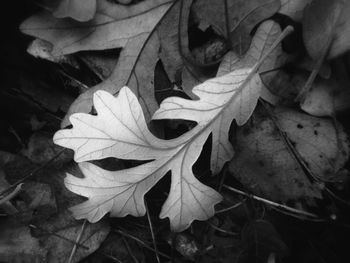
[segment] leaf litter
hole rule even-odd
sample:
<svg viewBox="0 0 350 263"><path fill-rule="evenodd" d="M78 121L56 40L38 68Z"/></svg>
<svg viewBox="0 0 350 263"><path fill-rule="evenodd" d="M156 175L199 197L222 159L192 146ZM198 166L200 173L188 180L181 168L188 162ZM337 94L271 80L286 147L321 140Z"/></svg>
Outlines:
<svg viewBox="0 0 350 263"><path fill-rule="evenodd" d="M36 38L28 52L61 65L72 86L78 83L81 94L68 110L60 105L60 100L44 99L46 109L59 104L50 114L55 115L60 111L66 114L61 127L72 124L72 128L57 132L53 141L73 150L76 164L70 163L71 154L51 144L50 134L59 127L36 112L29 116L39 116L40 127L31 130L32 117L28 122L29 132L23 137L23 128L11 127L10 132L23 148L16 155L2 154L1 163L6 178L1 196L5 202L0 209L0 215L5 217L6 234L1 240L1 254L5 261L16 262L26 256L28 261L77 262L97 250L89 259L95 262L105 258L121 263L120 257L127 260L185 260L205 262L249 262L253 260L295 262L285 247L292 249L292 256L300 251L286 234L302 243L304 238L291 228L300 222L302 229L307 229L302 221L290 223L272 212L278 211L288 217L326 222L330 219L342 225L347 197L344 193L349 185L347 163L349 153L346 124L342 121L347 111L346 51L348 20L345 14L348 4L338 1L327 4L345 8L327 8L323 1L274 0L268 1L177 1L155 0L133 1L61 1L48 4L48 11L32 16L21 25L22 32ZM167 221L158 219L159 212L161 219L169 218L171 231L185 231L177 235L203 241L196 243L196 251L189 256L193 241L169 242L161 232L169 233ZM102 81L98 84L85 76L76 79L76 71L82 71L86 64ZM149 234L136 237L123 227L127 221L134 226L145 223L141 231ZM112 216L143 216L147 211L147 219L102 219L107 212ZM298 29L286 38L286 25L304 24L304 36ZM284 48L298 37L304 41L306 47ZM31 97L40 102L42 94L36 97L35 89L31 88ZM152 134L154 125L164 128L163 132ZM324 17L321 24L311 19L319 16ZM107 245L117 237L118 247ZM313 39L330 38L330 44ZM160 66L164 68L161 78L157 72ZM334 232L330 231L325 239L331 240ZM67 189L63 185L64 171L70 174L64 179ZM23 254L15 254L16 248L22 248ZM110 234L110 224L118 235ZM19 193L11 195L24 182ZM161 100L155 97L161 88ZM165 248L172 246L172 256ZM74 217L66 210L70 205ZM165 186L171 177L170 189ZM316 251L309 250L309 258Z"/></svg>

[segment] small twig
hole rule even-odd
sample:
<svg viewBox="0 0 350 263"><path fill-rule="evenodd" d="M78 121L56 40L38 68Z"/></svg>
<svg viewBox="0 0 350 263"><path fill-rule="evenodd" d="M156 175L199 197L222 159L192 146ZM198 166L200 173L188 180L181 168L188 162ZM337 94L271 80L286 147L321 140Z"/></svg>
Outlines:
<svg viewBox="0 0 350 263"><path fill-rule="evenodd" d="M270 106L265 102L263 100L259 99L263 107L268 114L273 123L277 129L286 146L287 149L296 162L300 165L300 167L304 169L305 171L304 173L306 177L310 182L311 183L320 181L319 179L311 170L306 164L305 160L304 159L293 145L287 134L283 130L279 123L278 119L276 117L272 111Z"/></svg>
<svg viewBox="0 0 350 263"><path fill-rule="evenodd" d="M75 245L78 247L88 250L90 249L90 248L82 244L69 239L56 233L42 228L32 224L30 224L29 227L32 228L37 229L47 234L55 236ZM95 253L106 257L118 263L123 263L122 261L113 256L97 250Z"/></svg>
<svg viewBox="0 0 350 263"><path fill-rule="evenodd" d="M148 207L147 202L145 199L145 204L147 217L149 225L152 238L153 244L155 251L156 256L158 263L160 263L160 260L157 247L155 236L154 234L152 222L150 216Z"/></svg>
<svg viewBox="0 0 350 263"><path fill-rule="evenodd" d="M51 235L55 236L64 240L75 245L85 249L87 250L90 248L86 246L69 239L63 236L49 230L47 230L32 224L29 224L29 227L32 228L37 229Z"/></svg>
<svg viewBox="0 0 350 263"><path fill-rule="evenodd" d="M1 205L9 201L13 198L21 191L23 183L19 184L18 184L16 188L9 194L3 198L1 199L0 200L0 205Z"/></svg>
<svg viewBox="0 0 350 263"><path fill-rule="evenodd" d="M258 69L262 64L265 60L280 43L290 34L294 31L294 28L290 25L286 27L274 42L267 52L261 57L254 67L252 71L253 72L257 71Z"/></svg>
<svg viewBox="0 0 350 263"><path fill-rule="evenodd" d="M68 149L63 149L59 152L49 160L47 162L35 169L30 173L21 179L19 180L15 183L11 185L7 188L1 192L0 191L0 196L4 195L6 193L12 189L16 187L20 184L22 183L29 178L35 175L36 175L37 172L44 168L51 163L57 158L65 151Z"/></svg>
<svg viewBox="0 0 350 263"><path fill-rule="evenodd" d="M271 206L286 210L287 211L297 214L303 215L311 218L318 219L320 218L315 214L301 210L297 209L278 203L265 199L261 197L250 194L247 193L237 189L230 186L224 185L223 187L231 191L244 196L254 199L254 200L262 202Z"/></svg>
<svg viewBox="0 0 350 263"><path fill-rule="evenodd" d="M232 236L236 236L239 234L237 233L226 230L219 228L221 227L216 226L212 223L208 221L206 222L210 225L209 226L218 231L225 234Z"/></svg>
<svg viewBox="0 0 350 263"><path fill-rule="evenodd" d="M222 0L224 1L225 17L226 33L226 34L228 41L229 47L232 51L234 45L233 44L233 43L230 32L230 20L228 6L227 0Z"/></svg>
<svg viewBox="0 0 350 263"><path fill-rule="evenodd" d="M233 205L223 209L219 210L216 211L215 214L223 213L229 211L238 207L242 205L245 201L246 200L242 201L241 201Z"/></svg>
<svg viewBox="0 0 350 263"><path fill-rule="evenodd" d="M156 252L155 249L145 243L145 242L134 236L120 230L113 230L117 233L120 234L137 242L144 247L151 251ZM159 251L158 250L158 254L165 258L170 259L172 259L169 256Z"/></svg>
<svg viewBox="0 0 350 263"><path fill-rule="evenodd" d="M307 81L295 99L296 103L297 102L304 100L305 96L310 90L314 81L318 74L324 60L328 52L330 46L330 42L328 41L327 40L327 45L328 47L324 49L324 51L319 59L317 60L315 65Z"/></svg>
<svg viewBox="0 0 350 263"><path fill-rule="evenodd" d="M127 250L129 254L129 255L135 263L139 263L139 262L132 252L130 247L125 237L123 236L122 235L122 239Z"/></svg>
<svg viewBox="0 0 350 263"><path fill-rule="evenodd" d="M66 73L64 70L60 70L60 73L67 78L72 81L76 83L79 88L81 93L89 89L89 87L83 83Z"/></svg>
<svg viewBox="0 0 350 263"><path fill-rule="evenodd" d="M73 260L73 258L76 252L77 248L77 244L79 243L85 228L86 222L88 221L84 220L79 234L78 234L77 238L73 247L70 255L68 261L68 263L71 263Z"/></svg>
<svg viewBox="0 0 350 263"><path fill-rule="evenodd" d="M320 218L319 219L307 218L305 216L301 215L286 211L282 209L275 207L271 206L271 210L272 209L278 212L286 215L289 216L296 218L300 220L306 220L314 222L325 222L328 220Z"/></svg>

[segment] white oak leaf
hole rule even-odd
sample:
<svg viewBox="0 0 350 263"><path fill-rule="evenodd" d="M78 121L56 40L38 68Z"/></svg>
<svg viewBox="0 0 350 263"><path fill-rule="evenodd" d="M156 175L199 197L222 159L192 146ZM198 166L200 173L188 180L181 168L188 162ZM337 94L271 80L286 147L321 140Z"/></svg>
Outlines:
<svg viewBox="0 0 350 263"><path fill-rule="evenodd" d="M146 212L143 199L144 194L154 186L168 171L172 171L172 184L169 196L162 209L161 218L170 217L172 230L181 231L188 227L194 219L205 220L214 214L214 205L222 200L221 196L215 191L199 182L195 177L192 171L192 166L199 156L204 143L209 135L208 131L194 137L201 129L200 125L183 136L172 140L162 140L152 135L148 129L140 104L134 94L127 88L122 88L117 98L106 92L102 91L96 92L94 96L94 105L98 114L94 116L82 113L71 115L71 121L74 128L58 131L54 137L54 143L75 150L75 160L79 162L110 157L126 159L154 160L133 168L111 172L89 163L79 164L86 178L81 179L70 175L66 179L66 185L71 191L90 198L84 203L72 208L75 218L87 218L90 222L95 222L110 211L112 216L124 216L128 214L140 216Z"/></svg>

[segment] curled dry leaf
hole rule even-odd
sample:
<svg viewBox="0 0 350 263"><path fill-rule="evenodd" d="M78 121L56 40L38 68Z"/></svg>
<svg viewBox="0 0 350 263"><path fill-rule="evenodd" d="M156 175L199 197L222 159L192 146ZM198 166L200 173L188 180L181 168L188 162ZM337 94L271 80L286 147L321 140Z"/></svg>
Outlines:
<svg viewBox="0 0 350 263"><path fill-rule="evenodd" d="M237 139L237 153L231 162L229 168L233 175L244 185L254 193L276 201L301 200L310 200L321 197L320 189L315 184L310 182L292 151L284 139L283 132L288 137L292 145L310 170L319 180L326 181L334 179L338 171L344 166L349 154L347 137L342 129L337 133L331 119L316 118L290 109L277 108L274 113L281 131L277 127L270 116L256 111L251 122L238 130Z"/></svg>
<svg viewBox="0 0 350 263"><path fill-rule="evenodd" d="M250 33L255 26L260 22L270 17L280 9L280 0L248 0L227 1L223 1L197 0L192 7L192 11L195 17L196 22L200 23L200 27L204 29L211 26L216 33L224 37L230 38L233 46L233 51L241 55L247 51L250 45L251 39Z"/></svg>
<svg viewBox="0 0 350 263"><path fill-rule="evenodd" d="M76 20L81 22L90 20L94 17L96 10L96 1L98 0L61 0L61 1L56 9L54 10L53 15L58 18L61 18L70 17Z"/></svg>
<svg viewBox="0 0 350 263"><path fill-rule="evenodd" d="M139 98L145 112L146 118L149 119L158 106L153 94L152 86L154 70L157 60L157 56L159 49L159 41L157 35L152 33L156 26L172 5L172 0L146 0L134 5L127 6L111 3L107 1L102 1L93 20L86 23L82 24L66 19L57 19L46 13L42 13L29 18L22 23L21 28L22 32L50 42L53 46L51 54L54 56L60 56L86 50L100 50L116 48L123 48L121 52L117 63L110 77L101 83L93 87L78 97L70 107L66 116L61 125L63 128L69 124L69 116L74 113L79 112L90 112L92 107L92 95L97 90L106 90L115 95L123 85L128 85Z"/></svg>

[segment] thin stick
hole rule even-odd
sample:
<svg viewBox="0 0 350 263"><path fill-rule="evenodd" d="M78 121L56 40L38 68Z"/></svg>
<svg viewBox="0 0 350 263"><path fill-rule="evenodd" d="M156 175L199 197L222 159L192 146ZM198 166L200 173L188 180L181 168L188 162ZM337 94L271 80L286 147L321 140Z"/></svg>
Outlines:
<svg viewBox="0 0 350 263"><path fill-rule="evenodd" d="M257 71L257 70L262 64L265 60L272 52L283 40L286 37L294 31L294 27L293 27L289 25L289 26L286 27L274 42L268 51L262 56L254 67L252 71L253 72Z"/></svg>
<svg viewBox="0 0 350 263"><path fill-rule="evenodd" d="M19 180L15 183L11 185L6 189L1 192L0 191L0 196L4 195L6 193L12 189L16 187L20 184L22 183L29 178L35 175L36 175L37 172L44 168L52 162L58 157L65 151L68 149L63 149L59 152L49 160L45 163L39 167L35 169L30 173L21 179Z"/></svg>
<svg viewBox="0 0 350 263"><path fill-rule="evenodd" d="M312 85L314 81L317 76L320 69L325 58L328 53L329 47L330 47L330 42L328 41L329 43L327 43L328 47L324 49L324 51L321 56L316 62L316 64L311 73L307 81L295 99L296 103L298 101L302 101L304 98L306 94L312 87Z"/></svg>
<svg viewBox="0 0 350 263"><path fill-rule="evenodd" d="M149 250L153 251L154 253L155 251L155 249L145 243L145 242L134 236L124 232L120 230L113 230L117 233L120 234L137 242ZM170 260L171 258L167 255L159 251L158 250L158 254Z"/></svg>
<svg viewBox="0 0 350 263"><path fill-rule="evenodd" d="M32 228L37 229L41 231L45 232L51 235L55 236L64 240L75 245L85 249L87 250L90 248L86 246L79 243L76 243L76 242L65 237L56 233L42 228L32 224L29 224L29 227Z"/></svg>
<svg viewBox="0 0 350 263"><path fill-rule="evenodd" d="M220 227L216 226L212 223L208 221L207 223L208 223L210 227L211 227L217 231L218 231L225 234L232 236L236 236L239 234L234 232L233 232L222 229Z"/></svg>
<svg viewBox="0 0 350 263"><path fill-rule="evenodd" d="M9 201L17 195L21 190L23 183L22 183L18 185L17 186L11 193L4 197L5 198L0 199L0 205L1 205Z"/></svg>
<svg viewBox="0 0 350 263"><path fill-rule="evenodd" d="M216 211L215 214L223 213L229 211L238 207L242 205L244 201L241 201L233 205L223 209Z"/></svg>
<svg viewBox="0 0 350 263"><path fill-rule="evenodd" d="M90 248L80 243L76 243L76 242L67 238L56 233L42 228L32 224L30 224L29 227L32 228L37 229L51 235L55 236L75 245L78 247L88 250L90 249ZM113 256L97 250L98 251L94 252L100 255L104 256L113 260L116 262L120 263L124 263L122 261L118 259Z"/></svg>
<svg viewBox="0 0 350 263"><path fill-rule="evenodd" d="M88 221L84 220L79 234L78 234L77 238L73 247L70 255L68 261L68 263L71 263L73 260L73 258L76 252L77 248L77 244L79 243L85 228L86 222Z"/></svg>
<svg viewBox="0 0 350 263"><path fill-rule="evenodd" d="M249 197L257 201L259 201L269 205L275 207L282 209L284 209L287 211L298 214L313 218L318 219L320 218L315 214L301 210L297 209L278 203L268 200L258 196L252 195L227 185L223 185L224 188L231 191L244 196Z"/></svg>
<svg viewBox="0 0 350 263"><path fill-rule="evenodd" d="M158 263L160 263L160 260L157 247L155 236L154 234L152 222L150 216L148 207L147 202L145 199L145 204L147 216L148 221L149 225L152 238L153 244L155 251L156 256Z"/></svg>
<svg viewBox="0 0 350 263"><path fill-rule="evenodd" d="M129 255L135 263L139 263L139 262L132 252L130 247L125 237L123 236L122 235L122 239L124 243L124 244L126 247L129 254Z"/></svg>

